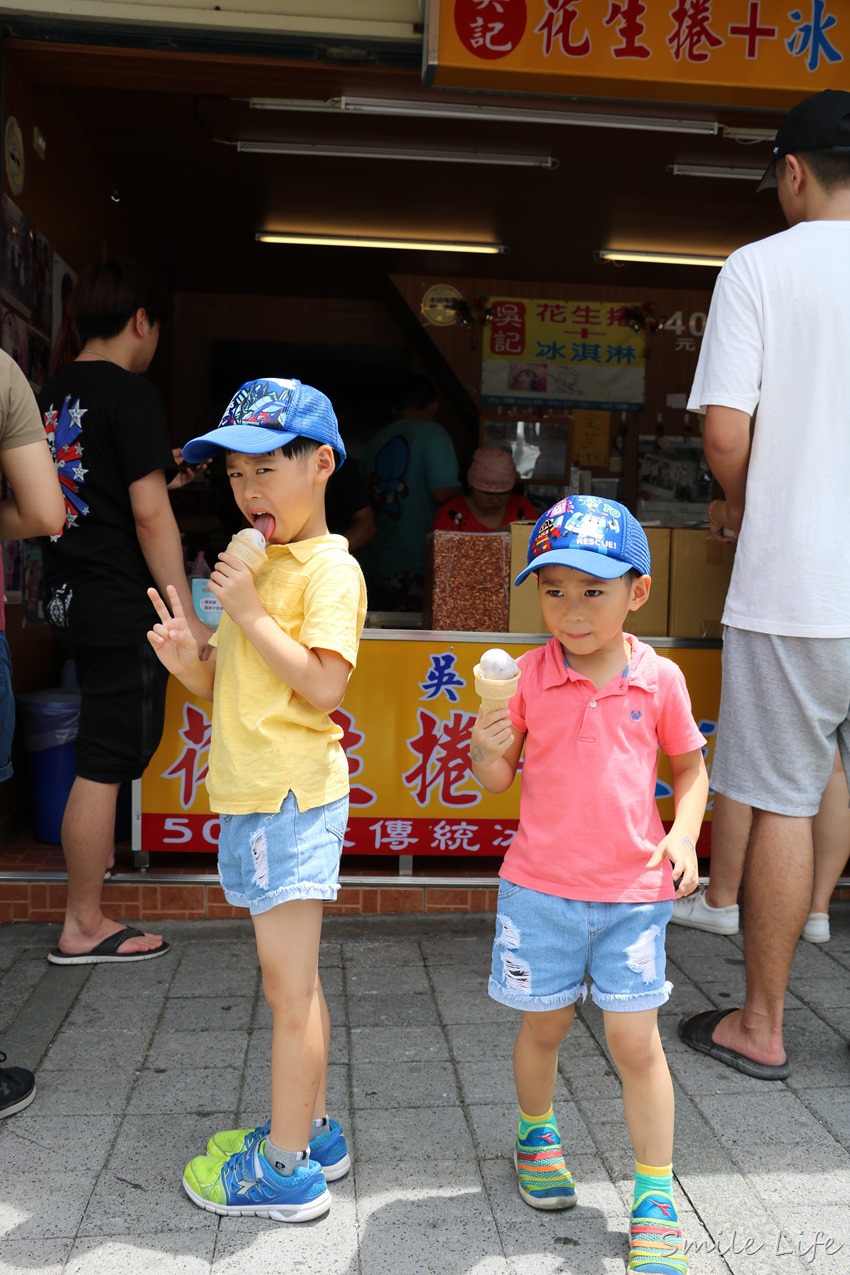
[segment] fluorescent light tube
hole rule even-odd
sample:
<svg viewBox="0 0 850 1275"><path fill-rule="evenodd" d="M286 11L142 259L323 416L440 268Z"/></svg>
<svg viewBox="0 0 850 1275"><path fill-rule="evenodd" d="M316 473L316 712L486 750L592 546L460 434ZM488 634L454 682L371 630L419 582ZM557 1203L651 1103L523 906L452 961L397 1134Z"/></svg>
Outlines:
<svg viewBox="0 0 850 1275"><path fill-rule="evenodd" d="M399 249L497 255L507 251L506 246L499 243L415 240L378 236L357 236L341 234L315 234L311 232L267 232L256 232L255 238L257 242L274 244Z"/></svg>
<svg viewBox="0 0 850 1275"><path fill-rule="evenodd" d="M461 104L441 101L409 101L378 98L341 97L324 101L304 99L249 98L251 109L329 113L342 111L401 117L478 120L487 122L567 125L695 134L717 136L722 127L716 122L670 118L559 112L555 111Z"/></svg>
<svg viewBox="0 0 850 1275"><path fill-rule="evenodd" d="M597 260L618 263L639 262L678 265L694 265L720 268L725 263L726 257L715 257L695 254L645 250L600 249L595 254Z"/></svg>
<svg viewBox="0 0 850 1275"><path fill-rule="evenodd" d="M539 155L515 155L480 152L436 151L415 149L383 148L366 146L268 141L238 141L236 145L237 152L255 154L272 154L326 157L382 159L401 161L458 163L500 166L533 167L554 170L560 165L555 157Z"/></svg>
<svg viewBox="0 0 850 1275"><path fill-rule="evenodd" d="M739 128L735 127L720 126L720 132L724 138L730 139L742 143L773 142L776 134L776 128L772 129L747 128L743 127Z"/></svg>
<svg viewBox="0 0 850 1275"><path fill-rule="evenodd" d="M551 124L716 135L720 127L716 122L636 116L556 112L536 109L507 108L439 102L417 102L349 97L343 97L339 99L342 110L369 114L433 118L477 120L510 123Z"/></svg>
<svg viewBox="0 0 850 1275"><path fill-rule="evenodd" d="M725 179L732 179L752 181L760 181L764 174L764 168L755 169L740 167L731 167L691 164L673 164L667 168L673 175Z"/></svg>

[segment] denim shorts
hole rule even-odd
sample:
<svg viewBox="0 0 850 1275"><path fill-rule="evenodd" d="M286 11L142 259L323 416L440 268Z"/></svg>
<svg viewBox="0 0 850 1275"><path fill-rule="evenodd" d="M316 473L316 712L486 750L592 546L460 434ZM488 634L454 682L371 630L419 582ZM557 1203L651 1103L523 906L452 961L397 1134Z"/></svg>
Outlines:
<svg viewBox="0 0 850 1275"><path fill-rule="evenodd" d="M337 897L339 865L348 816L348 796L304 812L300 811L294 794L290 791L278 812L241 815L221 814L218 853L219 875L226 899L232 906L247 907L252 915L265 912L281 903L308 899L333 900Z"/></svg>
<svg viewBox="0 0 850 1275"><path fill-rule="evenodd" d="M667 1001L673 986L666 981L665 930L672 913L672 902L625 903L585 902L566 899L525 888L503 879L500 883L489 995L504 1005L524 1011L545 1011L561 1009L586 996L585 975L590 974L592 999L601 1009L627 1013L656 1008Z"/></svg>

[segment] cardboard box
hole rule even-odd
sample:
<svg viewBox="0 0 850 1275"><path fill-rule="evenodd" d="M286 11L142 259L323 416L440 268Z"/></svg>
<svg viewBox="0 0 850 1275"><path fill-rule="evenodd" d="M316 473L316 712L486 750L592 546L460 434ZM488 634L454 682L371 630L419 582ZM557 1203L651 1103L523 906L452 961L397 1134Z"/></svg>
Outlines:
<svg viewBox="0 0 850 1275"><path fill-rule="evenodd" d="M518 587L512 582L527 564L528 541L535 522L511 522L510 581L508 631L535 634L547 633L539 601L536 577L532 574Z"/></svg>
<svg viewBox="0 0 850 1275"><path fill-rule="evenodd" d="M482 533L435 531L427 535L423 620L425 629L468 631L499 634L508 631L508 588L511 542L507 532Z"/></svg>
<svg viewBox="0 0 850 1275"><path fill-rule="evenodd" d="M641 637L668 636L669 581L670 569L671 533L670 528L645 528L650 550L652 583L649 599L639 610L626 617L625 630Z"/></svg>
<svg viewBox="0 0 850 1275"><path fill-rule="evenodd" d="M734 548L710 538L707 529L674 528L671 533L670 578L670 593L668 615L668 633L670 637L718 638L722 636L721 617L734 562Z"/></svg>

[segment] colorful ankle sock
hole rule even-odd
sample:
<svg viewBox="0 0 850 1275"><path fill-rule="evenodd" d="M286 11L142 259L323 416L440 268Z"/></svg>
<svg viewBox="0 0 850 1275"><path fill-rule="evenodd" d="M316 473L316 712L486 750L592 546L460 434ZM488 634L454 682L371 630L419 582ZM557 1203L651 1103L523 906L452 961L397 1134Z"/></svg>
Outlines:
<svg viewBox="0 0 850 1275"><path fill-rule="evenodd" d="M516 1139L515 1162L520 1193L524 1201L537 1209L559 1209L572 1207L576 1200L574 1182L566 1164L556 1121L551 1106L548 1112L539 1117L529 1116L521 1110Z"/></svg>
<svg viewBox="0 0 850 1275"><path fill-rule="evenodd" d="M687 1275L688 1265L676 1209L672 1195L672 1166L655 1167L636 1163L636 1185L630 1227L630 1249L628 1270L645 1275Z"/></svg>
<svg viewBox="0 0 850 1275"><path fill-rule="evenodd" d="M672 1195L672 1165L661 1167L650 1166L635 1162L635 1176L634 1203L640 1196L653 1191L660 1191L668 1195Z"/></svg>

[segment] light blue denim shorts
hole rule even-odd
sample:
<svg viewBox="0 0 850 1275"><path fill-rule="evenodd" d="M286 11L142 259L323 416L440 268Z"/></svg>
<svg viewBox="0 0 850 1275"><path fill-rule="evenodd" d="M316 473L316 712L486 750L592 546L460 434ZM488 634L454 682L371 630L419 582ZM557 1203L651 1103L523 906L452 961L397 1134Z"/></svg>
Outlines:
<svg viewBox="0 0 850 1275"><path fill-rule="evenodd" d="M586 997L585 974L590 974L592 1000L605 1011L632 1012L656 1008L668 1000L672 987L666 980L665 930L672 914L672 902L628 903L587 903L542 893L501 879L489 993L492 998L512 1008L530 1012L562 1009Z"/></svg>
<svg viewBox="0 0 850 1275"><path fill-rule="evenodd" d="M220 815L220 833L218 849L219 876L227 900L231 905L248 908L253 916L288 901L310 899L333 900L337 897L339 865L348 816L348 796L305 812L299 810L295 796L291 791L284 800L279 812L274 814Z"/></svg>

